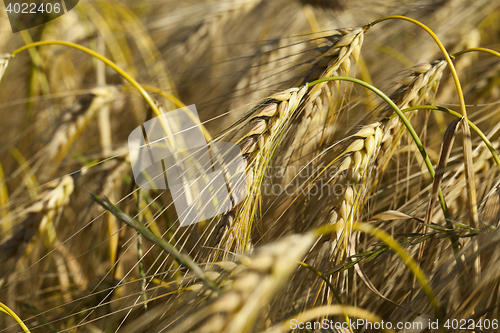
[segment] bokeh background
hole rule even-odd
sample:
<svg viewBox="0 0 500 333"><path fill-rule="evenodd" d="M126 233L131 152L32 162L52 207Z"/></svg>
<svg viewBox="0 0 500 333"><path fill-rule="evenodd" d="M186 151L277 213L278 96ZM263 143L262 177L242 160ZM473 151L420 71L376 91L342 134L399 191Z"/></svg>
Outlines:
<svg viewBox="0 0 500 333"><path fill-rule="evenodd" d="M130 326L129 331L149 331L146 325L133 326L146 309L136 305L142 274L138 265L138 251L145 253L143 264L148 275L159 279L148 286L149 309L165 305L160 296L172 290L162 289L160 281L172 279L168 272L174 260L164 258L161 251L146 241L138 248L134 229L127 228L90 199L89 193L106 196L131 216L141 212L143 220L154 219L159 233L176 228L174 208L163 209L169 196L150 193L136 194L127 153L127 140L129 132L154 115L141 96L116 72L89 55L69 47L50 45L24 51L12 58L0 83L0 300L16 312L36 332L82 332L112 332ZM96 1L82 0L72 11L44 25L13 34L4 7L0 5L0 53L9 53L31 41L60 40L83 45L109 58L140 83L148 86L152 96L168 111L193 103L212 138L240 120L261 100L279 90L297 86L318 77L322 71L317 62L335 29L361 26L387 15L405 15L419 20L434 30L450 52L480 46L500 50L500 0L383 1L347 0L270 0L178 1L172 0ZM428 34L408 22L388 21L374 27L367 32L355 76L371 83L389 95L407 67L441 58L440 51ZM492 56L471 54L456 61L472 120L485 131L495 127L500 117L498 108L500 60ZM364 217L388 209L405 207L407 214L425 211L426 197L410 200L429 181L409 147L387 170L382 182L402 184L399 190L381 188ZM346 85L336 132L328 144L336 142L358 125L380 120L380 100L357 87ZM263 198L262 213L256 223L255 244L276 239L290 231L286 224L277 226L273 222L283 210L273 198ZM435 163L449 117L427 114L414 122ZM495 204L486 205L499 174L490 166L478 167L478 187L482 216L496 216ZM393 288L383 269L396 259L385 258L385 263L368 267L375 284L391 297L404 299L405 287ZM391 312L369 289L360 289L351 299L389 317ZM435 100L440 105L457 109L458 99L447 71ZM277 307L266 310L277 315L268 323L262 322L257 328L261 329L294 311ZM19 332L18 328L8 316L0 315L0 332ZM200 231L193 230L189 237L184 235L186 249L195 248ZM319 151L321 145L311 145L297 157L305 163L311 151ZM490 286L491 296L488 306L495 306L499 291L496 283ZM450 163L461 164L460 146L456 146ZM458 199L452 208L457 212L464 206ZM440 266L425 268L443 275ZM448 190L459 198L462 190Z"/></svg>

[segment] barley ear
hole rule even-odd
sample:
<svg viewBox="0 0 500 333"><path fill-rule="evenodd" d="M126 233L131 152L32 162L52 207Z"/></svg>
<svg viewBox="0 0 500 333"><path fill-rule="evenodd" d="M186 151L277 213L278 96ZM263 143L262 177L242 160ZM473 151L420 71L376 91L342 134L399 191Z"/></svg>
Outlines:
<svg viewBox="0 0 500 333"><path fill-rule="evenodd" d="M339 72L342 71L348 76L351 65L350 56L357 64L364 38L364 30L361 28L347 28L338 30L340 34L333 37L335 43L332 47L328 47L327 51L321 57L329 60L326 68L321 75L320 78L339 76ZM323 106L328 104L332 98L333 88L338 85L338 82L324 82L314 86L309 92L307 98L303 100L303 105L305 112L305 116L308 117L322 111Z"/></svg>
<svg viewBox="0 0 500 333"><path fill-rule="evenodd" d="M254 322L262 311L269 303L273 297L284 285L297 266L297 262L301 260L310 248L316 237L311 233L300 235L292 235L272 243L256 248L255 252L250 258L244 258L243 263L231 270L232 282L227 284L227 289L210 304L190 316L181 324L170 332L229 333L240 333L250 331Z"/></svg>
<svg viewBox="0 0 500 333"><path fill-rule="evenodd" d="M401 110L409 107L431 102L436 94L443 72L448 64L443 60L436 60L430 63L419 64L409 69L410 74L400 81L400 86L390 97ZM388 121L384 127L384 135L380 152L377 157L375 162L380 170L380 174L384 171L398 144L404 131L404 127L398 116Z"/></svg>
<svg viewBox="0 0 500 333"><path fill-rule="evenodd" d="M249 230L248 226L253 218L252 208L260 196L260 189L266 169L272 158L274 147L278 145L284 132L298 108L300 102L307 91L307 85L282 91L270 96L267 104L254 109L252 115L249 119L250 128L247 132L243 133L242 138L238 143L240 147L244 160L239 170L245 172L248 190L240 200L241 204L223 215L221 224L216 232L216 243L222 241L226 244L231 244L234 238L236 250L243 251L248 248L248 243L242 243L237 239L248 239ZM228 237L232 226L235 222L241 226L239 230L241 237Z"/></svg>
<svg viewBox="0 0 500 333"><path fill-rule="evenodd" d="M68 205L71 196L74 190L74 181L73 177L67 175L46 185L47 189L38 195L38 200L24 210L27 214L23 221L20 222L21 227L8 238L0 244L0 262L2 262L5 268L0 274L0 287L8 280L11 274L15 274L15 270L23 259L25 259L34 248L38 239L41 235L45 234L49 227L54 227L53 224L58 214ZM49 236L50 243L52 243L56 240Z"/></svg>
<svg viewBox="0 0 500 333"><path fill-rule="evenodd" d="M372 172L373 162L379 151L381 144L382 136L381 123L376 123L366 125L353 135L354 140L345 151L345 155L337 172L341 174L335 178L336 184L341 184L344 191L338 196L334 196L334 206L337 207L333 210L329 219L329 224L339 224L341 232L337 236L337 240L342 243L340 254L348 253L350 247L349 243L351 239L352 224L356 221L358 209L363 203L367 188L366 184Z"/></svg>
<svg viewBox="0 0 500 333"><path fill-rule="evenodd" d="M44 156L35 165L33 169L37 169L41 163L50 160L50 163L45 163L41 165L45 172L44 179L53 174L59 166L62 160L66 157L66 153L81 133L101 110L105 106L110 104L118 96L118 91L115 87L107 86L92 89L90 94L82 95L77 103L63 113L60 118L60 123L59 127L54 134L50 142L47 144Z"/></svg>

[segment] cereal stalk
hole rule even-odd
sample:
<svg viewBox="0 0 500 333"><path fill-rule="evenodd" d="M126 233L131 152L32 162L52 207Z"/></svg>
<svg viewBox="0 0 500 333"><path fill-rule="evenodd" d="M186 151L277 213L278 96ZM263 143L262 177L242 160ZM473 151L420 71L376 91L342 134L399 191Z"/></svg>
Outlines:
<svg viewBox="0 0 500 333"><path fill-rule="evenodd" d="M102 61L112 68L122 76L126 80L136 88L146 101L157 116L161 116L161 113L153 100L141 85L126 72L114 63L108 59L93 51L87 48L77 44L68 42L60 41L42 41L28 44L12 52L9 56L13 57L19 53L30 48L39 46L48 45L63 45L71 47L82 51Z"/></svg>
<svg viewBox="0 0 500 333"><path fill-rule="evenodd" d="M4 304L0 302L0 311L5 313L15 320L23 330L26 333L30 333L30 331L21 319L8 307Z"/></svg>
<svg viewBox="0 0 500 333"><path fill-rule="evenodd" d="M472 152L472 148L470 134L470 128L468 122L466 120L462 124L463 148L467 192L468 198L468 205L470 212L470 225L476 227L478 223L477 201L473 169ZM442 43L432 30L420 22L419 21L403 16L395 15L393 16L388 16L370 23L369 27L386 20L395 19L405 20L415 24L425 30L434 40L440 49L448 65L455 84L460 106L462 116L467 120L468 119L464 97L459 78L450 56Z"/></svg>

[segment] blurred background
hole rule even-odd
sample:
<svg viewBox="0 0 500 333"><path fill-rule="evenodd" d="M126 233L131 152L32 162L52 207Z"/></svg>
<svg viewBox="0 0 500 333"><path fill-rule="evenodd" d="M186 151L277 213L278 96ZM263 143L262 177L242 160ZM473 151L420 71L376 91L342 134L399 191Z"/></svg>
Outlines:
<svg viewBox="0 0 500 333"><path fill-rule="evenodd" d="M172 260L163 260L161 251L146 242L140 247L130 244L136 234L90 200L89 192L105 196L132 216L140 212L145 220L154 218L158 232L163 233L175 225L176 213L171 207L164 209L169 196L154 193L136 194L127 151L127 138L132 130L154 115L138 92L112 69L79 50L59 45L47 45L21 52L10 60L0 84L0 300L16 312L34 332L80 331L89 332L116 331L138 317L144 309L135 305L140 289L137 282L145 273L140 271L137 257L145 254L143 261L148 276L158 277L150 294L150 307L161 305L161 280L169 278L161 275ZM49 23L13 34L4 7L0 5L0 53L7 54L31 42L57 40L80 44L110 59L149 90L167 112L194 103L209 134L214 137L245 116L260 100L282 89L298 86L319 76L317 62L335 29L362 26L387 15L407 15L431 27L451 53L479 45L496 50L500 47L500 0L381 1L349 0L272 0L174 1L168 0L100 1L81 0L74 9ZM428 34L408 22L386 21L367 31L355 75L390 94L406 68L442 57L439 50ZM470 54L458 60L457 65L472 119L482 128L493 128L500 118L498 107L500 62L492 56ZM380 100L350 85L350 95L346 95L339 133L331 142L338 140L353 127L380 119L375 110ZM447 124L440 115L421 119L416 126L422 132L429 118L431 135L424 140L435 159ZM439 104L457 110L458 99L447 71L436 99ZM20 332L11 319L1 315L0 332ZM397 201L380 203L375 209L401 206ZM186 237L186 248L194 247L196 236ZM266 225L266 215L260 219L260 236ZM492 184L497 174L483 178ZM264 199L264 207L270 207L274 201ZM492 185L482 190L483 196L491 190ZM386 171L395 176L396 168ZM272 210L267 218L275 219Z"/></svg>

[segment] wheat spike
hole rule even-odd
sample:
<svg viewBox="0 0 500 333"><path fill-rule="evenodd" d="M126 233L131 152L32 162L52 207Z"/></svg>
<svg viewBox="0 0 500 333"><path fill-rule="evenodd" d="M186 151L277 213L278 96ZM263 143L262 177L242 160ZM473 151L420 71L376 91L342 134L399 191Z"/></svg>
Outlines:
<svg viewBox="0 0 500 333"><path fill-rule="evenodd" d="M341 184L343 190L341 194L334 197L332 204L334 208L331 213L328 224L339 223L342 231L337 234L337 240L334 245L330 245L329 258L334 258L334 265L355 253L355 244L351 230L352 223L357 219L374 182L383 170L381 163L389 160L398 144L401 136L405 129L398 117L392 119L385 124L377 123L365 126L353 135L354 140L344 152L336 173L341 175L335 178L335 185ZM413 67L409 76L400 81L401 85L391 97L401 109L431 100L437 89L442 72L446 65L445 61L436 61L430 64L423 64ZM330 302L332 298L328 294L326 299ZM315 265L323 266L323 262Z"/></svg>
<svg viewBox="0 0 500 333"><path fill-rule="evenodd" d="M337 207L332 213L329 224L339 223L350 230L349 226L354 222L355 216L353 212L354 205L359 205L359 200L358 196L366 189L362 186L371 173L370 167L380 148L382 137L381 123L375 123L365 126L352 136L356 138L349 146L337 172L342 174L336 179L336 183L344 184L343 194L334 198L338 200L336 205Z"/></svg>
<svg viewBox="0 0 500 333"><path fill-rule="evenodd" d="M9 238L3 241L0 245L0 261L6 265L0 278L0 287L4 284L10 275L14 273L17 266L31 251L35 245L37 238L45 233L45 232L52 224L55 218L59 213L69 202L70 197L74 189L74 179L70 176L66 176L61 179L48 184L46 189L38 195L38 200L25 209L26 216L20 224L19 229Z"/></svg>
<svg viewBox="0 0 500 333"><path fill-rule="evenodd" d="M377 122L363 127L353 135L354 140L350 144L344 152L344 155L336 172L335 181L335 189L339 184L342 189L340 195L335 192L332 196L332 206L335 207L331 212L328 223L340 225L337 234L336 241L329 245L330 249L326 258L325 267L332 265L332 258L334 265L347 258L351 255L355 253L355 242L353 238L352 227L358 217L359 209L364 202L364 198L367 192L367 188L368 180L371 176L373 171L373 162L379 151L382 138L382 124ZM330 289L325 289L327 291L326 298L331 303Z"/></svg>
<svg viewBox="0 0 500 333"><path fill-rule="evenodd" d="M309 152L317 155L317 145L321 143L323 137L334 129L328 125L334 123L335 111L342 101L340 87L346 86L338 81L318 83L310 89L300 106L300 115L296 120L295 133L293 133L295 142L287 147L286 156L293 156L297 154L305 155ZM310 82L317 79L342 75L349 76L351 64L358 63L365 32L364 28L346 28L337 30L337 33L324 39L323 44L319 49L322 53L318 60L314 63L312 71L305 79ZM300 147L298 153L296 147ZM293 167L300 167L299 164Z"/></svg>
<svg viewBox="0 0 500 333"><path fill-rule="evenodd" d="M432 100L436 92L446 64L445 60L437 60L430 63L426 63L417 65L411 68L409 75L400 81L401 86L390 96L401 110L411 106L415 106L423 102L428 102ZM374 139L375 147L373 152L368 161L369 165L363 167L370 172L370 177L365 179L372 184L377 182L372 179L378 179L383 171L399 143L401 137L405 130L405 128L398 116L390 120L383 126L378 126L377 130L383 133L380 138ZM352 206L345 204L345 208L340 206L342 213L346 208L349 215L355 218L356 212L356 208L362 206L365 202L365 196L359 198L358 204L354 211L351 210ZM338 221L343 222L344 217L341 213ZM360 154L357 154L356 160L360 161ZM376 170L375 174L371 173L372 170ZM368 185L363 182L364 187ZM359 132L364 132L364 128ZM373 146L371 142L369 145Z"/></svg>
<svg viewBox="0 0 500 333"><path fill-rule="evenodd" d="M252 61L248 71L242 79L235 85L235 96L242 96L242 98L238 98L230 105L230 109L235 109L246 103L246 101L255 101L267 97L268 93L266 90L255 89L258 87L273 87L275 82L285 83L293 80L296 74L295 71L290 71L289 68L295 65L299 61L302 54L306 51L307 43L296 43L290 44L289 38L285 38L278 41L273 41L262 46L256 55L256 59Z"/></svg>
<svg viewBox="0 0 500 333"><path fill-rule="evenodd" d="M338 30L339 34L329 37L334 41L334 46L324 46L325 52L320 58L316 68L320 68L322 63L326 63L326 68L318 78L323 78L337 76L342 72L348 75L351 67L351 56L355 63L358 62L361 49L363 43L365 30L362 28L347 28ZM329 105L333 100L332 94L337 83L333 82L324 82L314 86L309 92L307 97L304 101L305 116L308 117L322 111L324 105Z"/></svg>
<svg viewBox="0 0 500 333"><path fill-rule="evenodd" d="M403 109L432 101L437 91L443 72L447 65L446 61L442 60L437 60L430 63L425 63L417 65L409 69L410 74L400 81L400 86L390 97L400 109ZM398 116L388 121L384 128L384 134L380 153L375 162L382 173L395 150L404 131L404 126ZM389 112L392 112L392 108Z"/></svg>
<svg viewBox="0 0 500 333"><path fill-rule="evenodd" d="M270 161L273 148L279 143L279 139L289 123L300 102L307 91L307 85L300 88L292 88L272 95L265 104L254 109L249 120L249 127L239 142L243 156L243 164L237 169L246 174L248 192L238 194L237 202L243 202L229 212L223 215L216 240L217 243L228 235L228 232L236 218L240 219L238 233L242 234L238 237L231 237L225 240L227 245L236 242L235 247L240 251L246 250L248 245L239 242L245 240L249 230L248 223L252 218L252 208L258 198L263 175Z"/></svg>
<svg viewBox="0 0 500 333"><path fill-rule="evenodd" d="M84 128L86 127L103 106L107 105L114 100L118 93L117 89L113 87L102 87L93 89L90 94L81 97L77 104L65 112L61 117L61 124L44 150L43 158L35 165L34 170L44 162L50 161L46 167L49 171L44 174L48 177L54 173L68 150Z"/></svg>
<svg viewBox="0 0 500 333"><path fill-rule="evenodd" d="M296 109L305 110L306 117L316 114L321 115L324 104L329 106L332 100L333 81L330 85L323 83L316 85L303 97L306 92L306 86L299 90L301 93L293 97L299 88L293 88L281 93L271 96L269 104L254 111L250 128L246 133L240 145L245 158L247 177L250 193L257 194L261 182L258 179L269 163L266 155L261 147L268 147L267 152L274 143L273 132L282 127L282 123L289 121L289 116L283 117ZM336 76L341 70L348 74L351 64L351 56L356 63L359 58L360 51L364 36L364 28L355 29L347 28L338 30L338 34L328 37L334 42L333 46L327 46L319 61L314 65L316 69L326 66L320 77ZM220 230L217 237L217 242L225 236L230 226L236 218L236 211L231 211L223 216ZM249 204L239 211L246 215L246 221L252 217ZM247 195L246 202L250 201ZM299 134L299 138L303 136Z"/></svg>
<svg viewBox="0 0 500 333"><path fill-rule="evenodd" d="M297 264L309 249L315 239L314 234L304 234L302 235L292 235L270 244L258 247L250 258L243 259L243 264L232 269L231 277L232 281L225 284L224 291L209 305L198 311L170 332L174 332L233 333L242 333L250 330L255 320L264 307L268 305L271 299L281 288L295 269Z"/></svg>
<svg viewBox="0 0 500 333"><path fill-rule="evenodd" d="M343 233L337 236L337 241L341 241L342 246L330 255L336 256L337 260L346 258L355 253L355 244L350 226L357 218L373 185L380 176L398 145L401 137L406 129L399 117L395 117L383 125L379 123L375 124L375 135L355 140L346 151L354 151L345 158L351 163L343 162L342 166L348 170L347 178L357 186L346 186L343 195L332 215L329 223L341 223ZM446 64L445 60L438 60L431 63L421 64L410 68L410 75L400 81L401 86L391 96L400 109L402 109L432 100L436 92ZM372 131L369 126L361 129L357 135L366 134L370 135ZM365 178L361 178L354 170L363 169ZM349 178L350 173L355 177ZM394 112L391 108L389 112Z"/></svg>

